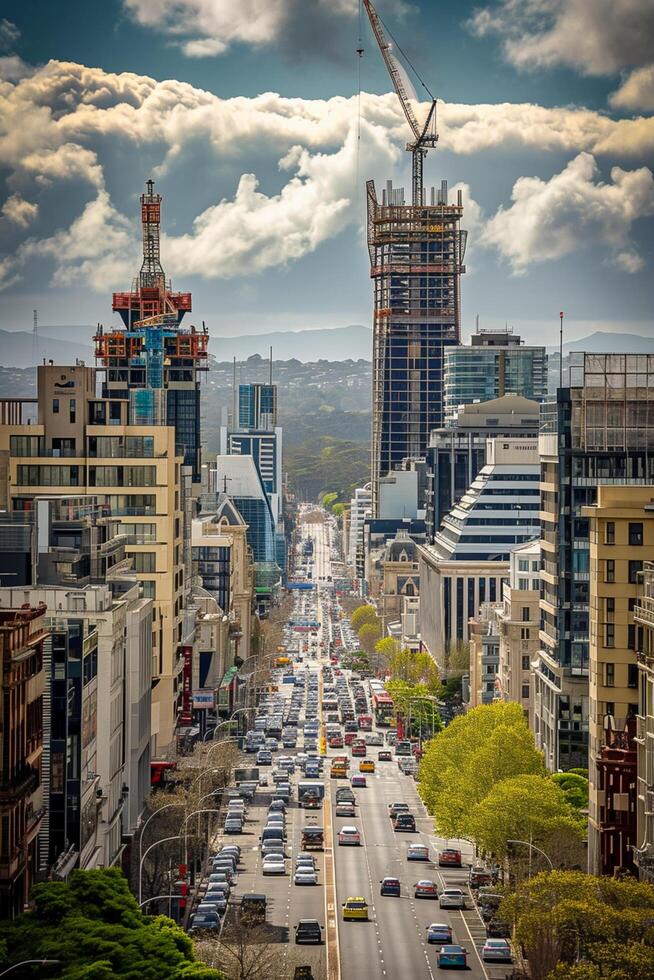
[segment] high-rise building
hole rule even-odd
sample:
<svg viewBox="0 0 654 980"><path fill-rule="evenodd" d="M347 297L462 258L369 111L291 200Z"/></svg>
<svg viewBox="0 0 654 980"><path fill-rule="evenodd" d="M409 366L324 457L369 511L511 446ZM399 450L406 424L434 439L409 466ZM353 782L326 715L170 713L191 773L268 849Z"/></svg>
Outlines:
<svg viewBox="0 0 654 980"><path fill-rule="evenodd" d="M642 648L633 613L642 589L643 556L654 554L654 489L650 486L599 486L595 505L583 508L582 515L588 521L590 548L589 643L589 800L588 865L590 873L611 875L618 870L634 870L633 851L636 846L637 776L636 718L639 711L639 676L637 650Z"/></svg>
<svg viewBox="0 0 654 980"><path fill-rule="evenodd" d="M200 483L200 393L199 372L206 370L208 334L204 327L200 332L193 326L184 330L180 325L185 314L191 310L191 293L173 293L170 281L166 279L160 260L160 229L161 195L155 194L153 181L148 180L146 193L141 196L141 213L143 244L143 265L129 292L113 293L113 309L121 315L123 329L104 329L101 325L95 337L96 362L104 373L103 394L104 398L120 398L129 400L129 423L135 425L171 425L175 428L177 453L191 469L193 483Z"/></svg>
<svg viewBox="0 0 654 980"><path fill-rule="evenodd" d="M539 539L534 539L511 550L509 580L503 584L502 605L495 613L499 634L499 662L496 683L497 696L509 701L520 703L528 717L531 707L531 660L538 650L539 634L539 604L540 554Z"/></svg>
<svg viewBox="0 0 654 980"><path fill-rule="evenodd" d="M526 346L522 344L521 338L510 331L495 331L481 330L471 336L471 345L448 348L445 353L444 396L444 414L447 419L455 416L460 406L478 401L483 402L510 394L541 402L546 398L548 389L547 354L544 346Z"/></svg>
<svg viewBox="0 0 654 980"><path fill-rule="evenodd" d="M433 543L419 547L421 608L420 617L422 643L438 663L443 665L447 649L458 642L467 642L469 621L476 616L482 603L500 603L503 583L508 580L510 552L515 546L537 537L539 530L539 473L537 441L533 439L499 439L488 439L487 462L460 501L444 519L443 526Z"/></svg>
<svg viewBox="0 0 654 980"><path fill-rule="evenodd" d="M447 420L444 427L432 431L425 455L427 473L426 478L425 508L428 537L432 543L445 517L464 495L486 462L487 440L492 437L521 438L536 438L539 426L539 406L537 402L515 395L503 395L502 397L479 403L465 405L457 411L456 416Z"/></svg>
<svg viewBox="0 0 654 980"><path fill-rule="evenodd" d="M549 768L554 770L588 766L589 603L590 576L588 522L581 509L596 502L598 485L654 484L654 400L650 394L654 387L654 355L571 353L569 386L558 389L556 399L541 405L542 423L538 446L541 460L541 615L540 648L534 663L534 735Z"/></svg>
<svg viewBox="0 0 654 980"><path fill-rule="evenodd" d="M349 563L356 568L357 564L362 564L363 560L364 526L365 519L371 512L372 495L369 483L363 487L356 488L350 501L349 532L347 556Z"/></svg>
<svg viewBox="0 0 654 980"><path fill-rule="evenodd" d="M642 575L642 587L634 609L634 622L637 632L637 655L639 675L638 694L639 702L636 733L637 755L636 810L636 842L633 852L633 857L640 879L654 886L654 562L645 560Z"/></svg>
<svg viewBox="0 0 654 980"><path fill-rule="evenodd" d="M151 619L153 688L151 726L153 755L161 752L171 743L181 704L183 651L192 641L193 624L185 610L190 581L190 544L187 563L184 544L185 514L189 490L183 458L176 454L176 429L165 425L133 425L128 423L129 401L120 397L96 397L96 371L81 364L66 366L46 365L37 367L38 421L34 424L0 425L0 452L4 459L3 478L0 482L0 506L10 511L31 511L43 497L92 497L100 509L119 520L121 533L126 534L125 550L138 576L143 597L155 600ZM20 420L21 399L13 400L12 418Z"/></svg>
<svg viewBox="0 0 654 980"><path fill-rule="evenodd" d="M461 191L454 204L449 203L447 185L444 180L437 194L431 189L430 201L406 206L403 189L393 189L390 180L378 201L374 181L367 184L368 216L368 245L374 290L373 348L372 469L373 514L377 514L378 481L402 463L402 459L421 457L427 447L431 430L443 425L443 379L445 350L460 343L460 278L464 270L466 232L460 229L463 208Z"/></svg>
<svg viewBox="0 0 654 980"><path fill-rule="evenodd" d="M24 911L31 886L37 877L39 868L38 840L45 812L41 771L44 743L43 718L44 694L46 677L44 669L44 646L49 633L45 605L32 606L22 598L18 607L0 609L0 654L2 666L2 696L0 700L0 834L0 919L14 918Z"/></svg>

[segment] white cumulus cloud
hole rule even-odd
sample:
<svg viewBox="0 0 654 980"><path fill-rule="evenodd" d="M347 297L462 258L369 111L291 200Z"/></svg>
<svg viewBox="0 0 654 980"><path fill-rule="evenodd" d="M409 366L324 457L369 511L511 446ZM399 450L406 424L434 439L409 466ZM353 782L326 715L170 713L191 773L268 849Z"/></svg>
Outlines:
<svg viewBox="0 0 654 980"><path fill-rule="evenodd" d="M589 245L598 244L607 247L615 263L626 272L638 272L644 264L630 237L632 225L638 218L654 214L654 178L647 166L629 172L615 166L611 171L611 184L598 181L598 166L593 156L582 152L560 172L547 181L534 177L522 177L514 183L511 207L500 209L487 223L482 234L482 242L496 248L510 262L514 272L521 273L532 263L559 259Z"/></svg>
<svg viewBox="0 0 654 980"><path fill-rule="evenodd" d="M38 213L38 205L23 199L19 194L14 193L4 202L1 211L5 218L16 225L21 228L27 228L31 222L35 219Z"/></svg>
<svg viewBox="0 0 654 980"><path fill-rule="evenodd" d="M615 109L654 111L654 63L637 69L630 73L615 92L609 98L610 103Z"/></svg>
<svg viewBox="0 0 654 980"><path fill-rule="evenodd" d="M576 68L589 75L610 75L626 67L645 65L651 60L654 43L654 3L650 0L499 0L493 5L488 4L475 10L469 25L478 36L494 35L501 38L504 54L511 63L521 68L562 65Z"/></svg>

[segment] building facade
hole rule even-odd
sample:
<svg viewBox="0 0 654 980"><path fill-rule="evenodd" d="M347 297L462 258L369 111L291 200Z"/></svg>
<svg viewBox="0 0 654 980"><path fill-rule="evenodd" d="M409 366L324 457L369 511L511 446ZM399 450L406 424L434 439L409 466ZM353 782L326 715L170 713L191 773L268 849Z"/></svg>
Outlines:
<svg viewBox="0 0 654 980"><path fill-rule="evenodd" d="M455 417L460 406L476 402L484 402L509 394L518 395L540 403L546 398L548 389L547 354L544 346L524 346L520 337L509 331L482 331L472 335L470 346L451 347L445 351L444 404L445 419Z"/></svg>
<svg viewBox="0 0 654 980"><path fill-rule="evenodd" d="M570 385L558 390L555 401L543 404L539 451L541 459L541 617L540 646L534 669L534 735L550 769L556 770L588 765L589 609L590 573L588 519L582 515L582 508L595 503L598 485L654 484L654 414L649 407L651 389L654 385L654 355L635 355L574 353L570 354Z"/></svg>
<svg viewBox="0 0 654 980"><path fill-rule="evenodd" d="M637 754L636 813L636 839L633 855L640 879L654 885L654 562L645 560L642 576L642 587L634 611L634 622L637 632L638 683L638 710L636 736Z"/></svg>
<svg viewBox="0 0 654 980"><path fill-rule="evenodd" d="M347 551L347 558L349 563L356 568L363 560L364 524L364 519L371 515L372 497L370 483L364 487L355 489L354 494L350 501L348 546Z"/></svg>
<svg viewBox="0 0 654 980"><path fill-rule="evenodd" d="M44 648L49 629L45 605L32 606L21 601L19 608L0 608L0 649L2 661L2 697L0 707L0 919L14 918L22 912L27 904L29 892L39 873L39 836L45 811L41 770L44 745L43 714L46 677L44 667Z"/></svg>
<svg viewBox="0 0 654 980"><path fill-rule="evenodd" d="M448 202L447 183L443 182L437 196L432 188L430 203L416 206L405 205L403 189L393 189L390 180L379 202L373 182L368 182L368 244L374 292L372 468L373 513L377 515L378 481L408 457L418 458L424 454L431 430L442 425L444 356L446 348L460 343L460 277L465 270L464 261L466 234L460 227L463 209L461 192L453 205Z"/></svg>
<svg viewBox="0 0 654 980"><path fill-rule="evenodd" d="M504 583L502 594L502 605L495 613L499 635L499 661L496 685L497 696L505 700L520 703L528 718L532 706L531 687L531 660L537 653L539 641L540 549L538 538L513 548L510 557L509 581Z"/></svg>
<svg viewBox="0 0 654 980"><path fill-rule="evenodd" d="M595 505L583 509L583 516L588 520L590 549L589 640L589 872L597 874L612 874L617 870L634 871L633 852L636 842L637 781L636 762L636 720L639 710L638 639L634 611L642 586L643 556L654 553L654 507L651 487L599 486Z"/></svg>

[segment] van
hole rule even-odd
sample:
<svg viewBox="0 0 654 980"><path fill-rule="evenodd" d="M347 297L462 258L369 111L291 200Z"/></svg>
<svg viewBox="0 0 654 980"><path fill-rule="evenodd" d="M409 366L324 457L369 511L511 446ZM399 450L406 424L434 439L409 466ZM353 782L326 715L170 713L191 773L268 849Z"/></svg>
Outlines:
<svg viewBox="0 0 654 980"><path fill-rule="evenodd" d="M242 921L251 926L264 924L266 920L266 896L262 894L253 893L249 893L242 896L240 904L240 916Z"/></svg>
<svg viewBox="0 0 654 980"><path fill-rule="evenodd" d="M277 839L282 843L282 831L277 827L265 827L262 831L260 838L261 843L265 843Z"/></svg>

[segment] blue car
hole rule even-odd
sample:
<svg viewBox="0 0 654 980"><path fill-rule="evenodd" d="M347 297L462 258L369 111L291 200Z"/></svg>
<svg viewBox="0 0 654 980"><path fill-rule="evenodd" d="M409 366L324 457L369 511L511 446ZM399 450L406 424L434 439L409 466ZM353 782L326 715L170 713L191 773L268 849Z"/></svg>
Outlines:
<svg viewBox="0 0 654 980"><path fill-rule="evenodd" d="M443 945L437 955L437 965L439 969L448 968L458 968L467 969L467 951L459 945Z"/></svg>
<svg viewBox="0 0 654 980"><path fill-rule="evenodd" d="M427 942L430 944L438 944L440 945L452 943L452 928L448 925L444 923L431 923L427 929Z"/></svg>
<svg viewBox="0 0 654 980"><path fill-rule="evenodd" d="M379 882L381 886L380 891L381 896L401 897L401 885L399 879L392 877L386 877Z"/></svg>

